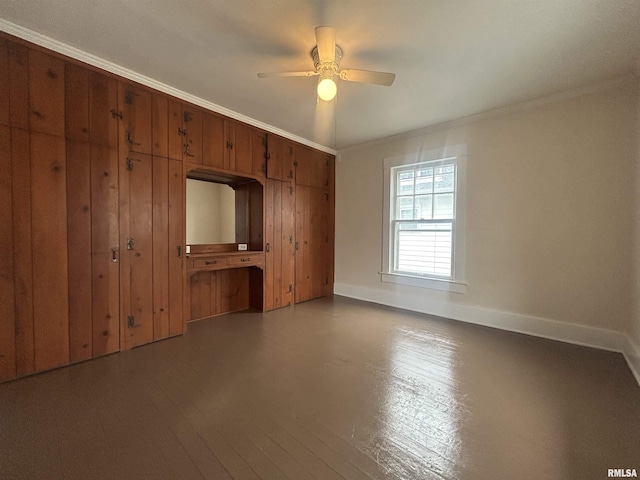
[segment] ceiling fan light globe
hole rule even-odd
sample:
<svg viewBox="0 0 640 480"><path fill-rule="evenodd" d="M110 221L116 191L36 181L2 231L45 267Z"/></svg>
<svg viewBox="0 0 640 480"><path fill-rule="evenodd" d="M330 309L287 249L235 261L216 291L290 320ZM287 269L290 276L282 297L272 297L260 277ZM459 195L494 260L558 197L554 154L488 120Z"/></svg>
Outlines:
<svg viewBox="0 0 640 480"><path fill-rule="evenodd" d="M330 101L334 99L337 93L337 86L333 79L329 78L325 78L320 80L318 84L317 89L318 97L322 100L326 101Z"/></svg>

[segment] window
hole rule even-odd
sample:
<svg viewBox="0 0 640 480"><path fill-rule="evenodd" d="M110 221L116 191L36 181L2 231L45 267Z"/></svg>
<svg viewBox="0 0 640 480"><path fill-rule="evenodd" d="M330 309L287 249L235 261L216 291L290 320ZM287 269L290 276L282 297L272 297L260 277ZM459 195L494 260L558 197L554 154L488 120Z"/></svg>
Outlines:
<svg viewBox="0 0 640 480"><path fill-rule="evenodd" d="M464 195L466 146L456 146L410 156L385 159L385 257L383 263L382 281L401 283L463 293L464 239Z"/></svg>

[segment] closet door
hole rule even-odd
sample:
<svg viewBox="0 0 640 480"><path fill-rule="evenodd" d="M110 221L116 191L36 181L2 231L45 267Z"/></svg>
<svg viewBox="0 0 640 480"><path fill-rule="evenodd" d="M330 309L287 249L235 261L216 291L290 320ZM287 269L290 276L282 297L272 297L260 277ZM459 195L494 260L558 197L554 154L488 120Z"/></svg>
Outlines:
<svg viewBox="0 0 640 480"><path fill-rule="evenodd" d="M120 142L126 145L129 151L140 153L151 154L153 149L152 132L152 99L151 92L138 86L125 83L119 83L118 88L118 105L119 113L121 117L119 122L120 128Z"/></svg>
<svg viewBox="0 0 640 480"><path fill-rule="evenodd" d="M152 221L153 215L152 178L153 172L152 157L148 155L120 150L119 162L120 172L119 178L120 202L120 317L121 349L128 349L153 341L153 286L152 282L153 266Z"/></svg>
<svg viewBox="0 0 640 480"><path fill-rule="evenodd" d="M154 156L153 161L153 280L153 337L154 341L183 333L182 300L183 279L182 274L183 251L182 240L183 207L182 192L182 162Z"/></svg>
<svg viewBox="0 0 640 480"><path fill-rule="evenodd" d="M295 245L296 253L295 298L296 303L324 296L326 287L329 282L329 223L329 192L323 189L299 185L296 188L296 241Z"/></svg>
<svg viewBox="0 0 640 480"><path fill-rule="evenodd" d="M295 197L293 185L288 182L284 182L268 179L266 186L266 190L265 265L264 310L271 310L293 304L293 293L295 268L294 260L294 239Z"/></svg>

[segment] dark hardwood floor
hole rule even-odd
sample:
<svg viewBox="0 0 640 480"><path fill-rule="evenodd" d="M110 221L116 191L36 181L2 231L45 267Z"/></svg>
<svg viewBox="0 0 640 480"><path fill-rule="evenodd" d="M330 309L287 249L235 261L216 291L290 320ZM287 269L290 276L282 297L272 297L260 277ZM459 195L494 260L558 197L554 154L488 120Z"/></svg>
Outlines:
<svg viewBox="0 0 640 480"><path fill-rule="evenodd" d="M273 312L232 314L190 324L186 335L111 356L0 385L0 478L5 479L400 479L605 479L609 468L635 468L640 471L640 389L621 355L485 328L337 297L313 301Z"/></svg>

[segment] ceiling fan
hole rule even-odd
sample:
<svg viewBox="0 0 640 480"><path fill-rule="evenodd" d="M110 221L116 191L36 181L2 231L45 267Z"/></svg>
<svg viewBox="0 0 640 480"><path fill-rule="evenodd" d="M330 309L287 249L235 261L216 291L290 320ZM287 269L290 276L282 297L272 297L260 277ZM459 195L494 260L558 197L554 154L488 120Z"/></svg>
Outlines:
<svg viewBox="0 0 640 480"><path fill-rule="evenodd" d="M389 86L395 81L395 74L391 73L353 69L347 69L339 70L339 66L343 53L342 48L335 43L335 29L331 27L319 26L315 30L317 45L310 51L314 62L315 71L257 73L258 78L277 77L291 77L300 76L305 77L316 76L320 77L317 88L319 98L326 101L330 101L336 96L337 88L334 78L338 77L342 80L363 83Z"/></svg>

